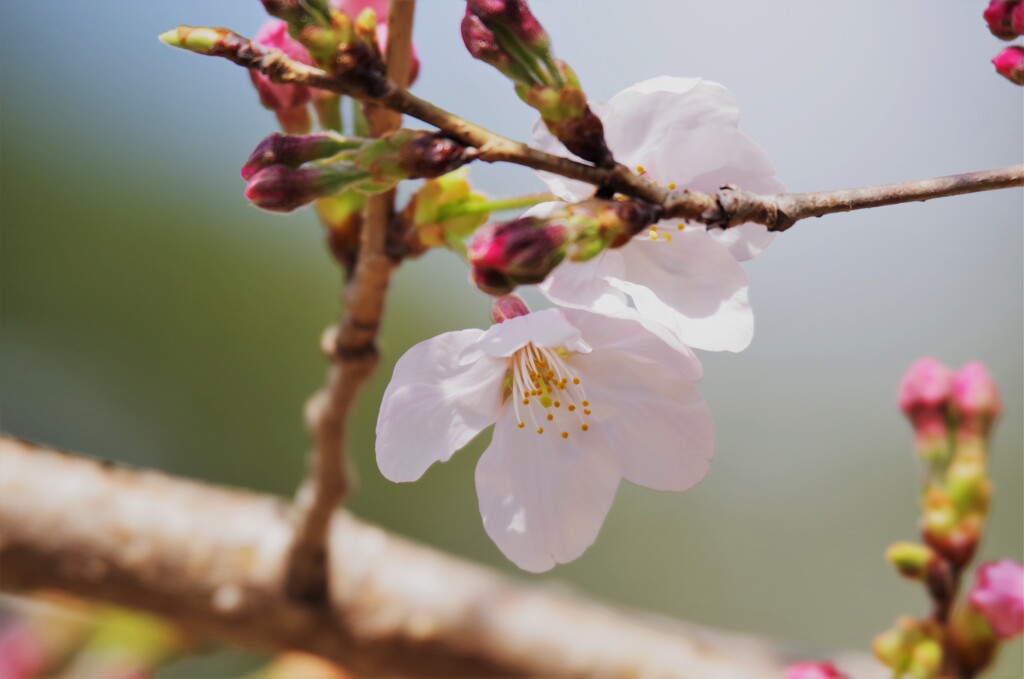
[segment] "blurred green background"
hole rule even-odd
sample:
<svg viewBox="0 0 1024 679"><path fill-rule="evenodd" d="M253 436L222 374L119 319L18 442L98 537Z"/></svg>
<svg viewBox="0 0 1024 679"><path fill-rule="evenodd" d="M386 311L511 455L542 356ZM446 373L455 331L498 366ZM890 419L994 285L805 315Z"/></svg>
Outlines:
<svg viewBox="0 0 1024 679"><path fill-rule="evenodd" d="M237 168L274 124L238 67L165 48L155 35L180 23L229 26L251 36L264 18L257 0L152 2L51 0L45 3L0 2L0 153L0 414L5 432L103 457L288 496L302 477L306 444L301 405L325 377L317 336L339 315L339 280L310 209L288 217L258 212L245 203ZM931 354L952 365L982 359L999 379L1006 405L994 449L995 505L981 558L1022 557L1022 192L1014 190L837 216L798 225L748 266L759 329L752 348L741 354L706 354L702 391L715 414L719 445L710 476L689 494L662 494L624 485L597 543L580 559L545 576L607 601L776 638L809 649L862 649L898 615L926 610L920 590L900 580L881 557L889 542L915 537L917 472L908 429L894 404L897 380L914 358ZM839 188L980 169L1022 162L1022 92L995 74L988 61L1002 46L981 23L982 2L943 0L760 3L755 0L617 3L606 0L536 1L534 8L594 99L606 99L635 81L658 75L700 75L727 84L740 99L744 129L764 146L791 190ZM487 299L466 284L466 269L455 256L438 252L403 266L395 280L383 335L384 362L355 412L351 445L360 478L352 509L391 530L522 577L486 538L477 509L471 471L488 435L416 484L392 485L377 473L372 452L376 409L395 360L412 344L444 331L487 324ZM459 0L421 0L415 39L423 65L417 93L502 132L527 139L534 118L497 74L466 56L458 34ZM541 189L532 172L511 167L473 167L474 182L495 197ZM1020 677L1020 642L1008 648L996 676Z"/></svg>

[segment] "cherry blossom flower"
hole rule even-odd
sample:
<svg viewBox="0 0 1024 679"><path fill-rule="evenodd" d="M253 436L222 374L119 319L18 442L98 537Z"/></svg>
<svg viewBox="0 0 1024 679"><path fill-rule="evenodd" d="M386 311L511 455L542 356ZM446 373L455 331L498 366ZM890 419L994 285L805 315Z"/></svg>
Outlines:
<svg viewBox="0 0 1024 679"><path fill-rule="evenodd" d="M988 621L996 635L1004 639L1009 639L1024 633L1024 566L1012 560L1006 559L983 564L977 569L975 585L969 595L970 604L980 611Z"/></svg>
<svg viewBox="0 0 1024 679"><path fill-rule="evenodd" d="M540 287L543 294L559 305L585 309L613 317L632 318L663 326L688 345L699 349L740 351L750 343L753 333L753 317L748 300L747 276L739 262L758 255L775 237L762 225L746 224L725 230L666 219L621 248L608 251L588 262L562 264ZM738 129L738 109L734 98L722 85L701 79L662 76L633 85L603 104L591 105L603 122L607 141L617 160L663 186L715 191L728 182L755 192L772 193L784 190L768 158L756 143ZM573 202L590 196L593 186L541 172L541 177L561 200ZM540 122L534 128L534 139L542 149L563 155L570 155Z"/></svg>
<svg viewBox="0 0 1024 679"><path fill-rule="evenodd" d="M268 76L256 70L249 70L250 77L264 107L275 112L283 129L290 134L302 134L309 131L312 123L307 106L311 99L311 91L308 87L273 82ZM286 56L303 64L312 65L312 60L303 45L289 35L287 23L278 19L272 19L264 23L252 41L267 48L274 48L282 51Z"/></svg>
<svg viewBox="0 0 1024 679"><path fill-rule="evenodd" d="M495 323L489 330L471 329L446 333L413 346L398 362L384 396L377 425L376 459L383 475L394 482L417 481L433 462L446 461L488 425L495 423L491 443L478 462L475 476L479 504L486 532L508 558L525 570L539 572L576 559L595 539L622 479L660 491L686 491L706 475L713 452L713 427L707 407L693 384L703 374L699 361L686 347L672 346L632 321L606 318L578 310L551 309L530 313L516 297L496 304Z"/></svg>

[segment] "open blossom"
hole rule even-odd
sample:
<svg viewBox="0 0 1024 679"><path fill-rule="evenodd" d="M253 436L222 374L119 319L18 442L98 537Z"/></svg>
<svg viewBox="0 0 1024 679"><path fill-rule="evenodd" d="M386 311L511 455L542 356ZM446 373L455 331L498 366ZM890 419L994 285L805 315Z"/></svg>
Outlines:
<svg viewBox="0 0 1024 679"><path fill-rule="evenodd" d="M725 230L671 220L659 223L621 248L611 250L588 262L563 264L539 287L556 304L585 309L613 317L638 318L647 325L661 325L689 346L707 350L742 351L753 338L753 316L748 302L747 275L738 261L756 256L770 243L774 236L762 225L746 224ZM715 191L728 182L754 192L773 193L784 189L762 149L738 129L738 110L734 98L722 85L701 79L662 76L633 85L603 104L591 104L603 122L607 141L617 160L665 187ZM593 186L541 172L550 189L564 201L577 201L591 195ZM567 156L567 152L539 122L533 136L541 148Z"/></svg>
<svg viewBox="0 0 1024 679"><path fill-rule="evenodd" d="M578 310L549 309L529 314L522 303L505 298L495 307L496 324L487 330L472 329L446 333L413 346L398 362L382 402L377 425L377 463L384 476L396 482L417 480L433 462L445 461L493 422L492 441L478 462L475 476L479 504L486 532L506 556L523 569L540 572L577 558L595 539L622 479L658 490L684 491L706 475L713 452L713 430L709 412L693 383L702 375L697 357L683 347L671 346L632 321L606 318Z"/></svg>
<svg viewBox="0 0 1024 679"><path fill-rule="evenodd" d="M986 563L978 568L975 585L969 596L970 603L983 614L998 637L1008 639L1024 633L1024 565L1008 559L998 561Z"/></svg>

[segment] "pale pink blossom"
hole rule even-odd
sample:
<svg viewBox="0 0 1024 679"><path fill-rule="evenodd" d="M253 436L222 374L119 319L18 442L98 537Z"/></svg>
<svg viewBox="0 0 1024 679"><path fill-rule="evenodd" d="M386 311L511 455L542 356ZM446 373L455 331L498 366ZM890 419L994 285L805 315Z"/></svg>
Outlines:
<svg viewBox="0 0 1024 679"><path fill-rule="evenodd" d="M999 638L1007 639L1020 635L1024 630L1024 565L1008 559L985 563L978 568L974 587L969 596L970 603L982 613Z"/></svg>
<svg viewBox="0 0 1024 679"><path fill-rule="evenodd" d="M686 347L672 346L631 321L606 318L578 310L549 309L522 315L519 305L504 305L495 316L504 320L487 330L472 329L446 333L412 347L398 362L382 402L377 425L376 459L383 475L395 482L416 481L435 462L447 460L485 428L494 422L492 441L477 464L475 477L479 504L486 532L509 559L525 570L540 572L577 558L595 540L622 479L657 490L684 491L705 477L714 448L711 415L693 383L701 376L701 364Z"/></svg>
<svg viewBox="0 0 1024 679"><path fill-rule="evenodd" d="M612 317L637 318L649 326L658 324L688 345L699 349L740 351L753 339L753 317L748 300L747 275L739 263L762 252L775 236L763 226L750 223L726 230L668 219L619 249L609 250L591 261L563 263L539 288L549 299L560 305L586 309ZM722 85L701 79L662 76L633 85L606 102L590 105L603 122L607 141L617 160L663 186L715 191L728 182L754 192L773 193L784 189L762 149L738 129L738 108L732 95ZM591 195L593 186L541 172L550 189L564 201L577 201ZM546 151L569 155L540 122L534 128L535 141Z"/></svg>
<svg viewBox="0 0 1024 679"><path fill-rule="evenodd" d="M310 131L311 120L307 106L311 99L310 89L303 86L278 83L271 81L269 77L255 70L249 70L250 77L264 107L275 112L283 129L290 134L300 134ZM304 46L289 35L287 25L283 20L271 19L264 24L253 38L254 42L264 47L278 49L290 58L311 66L312 61Z"/></svg>

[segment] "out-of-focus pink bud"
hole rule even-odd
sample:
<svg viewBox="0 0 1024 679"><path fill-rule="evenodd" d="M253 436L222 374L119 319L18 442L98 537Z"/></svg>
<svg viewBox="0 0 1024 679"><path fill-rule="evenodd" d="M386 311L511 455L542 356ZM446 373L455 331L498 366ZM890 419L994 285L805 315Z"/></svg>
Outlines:
<svg viewBox="0 0 1024 679"><path fill-rule="evenodd" d="M270 211L289 212L309 203L318 198L324 197L343 190L346 186L368 178L365 173L349 165L341 163L316 167L295 169L282 165L274 165L260 170L251 177L245 190L245 197L258 207Z"/></svg>
<svg viewBox="0 0 1024 679"><path fill-rule="evenodd" d="M487 225L478 230L469 243L468 256L472 269L472 276L478 287L491 294L506 294L520 284L534 284L542 282L556 265L565 257L567 245L567 230L564 226L533 217L524 217L512 221Z"/></svg>
<svg viewBox="0 0 1024 679"><path fill-rule="evenodd" d="M984 12L983 16L992 34L997 37L1004 40L1011 40L1021 33L1013 25L1012 15L1017 6L1021 4L1020 0L992 0Z"/></svg>
<svg viewBox="0 0 1024 679"><path fill-rule="evenodd" d="M1024 85L1024 48L1014 45L1005 49L994 58L992 62L998 72L1012 82L1019 85Z"/></svg>
<svg viewBox="0 0 1024 679"><path fill-rule="evenodd" d="M548 49L550 42L549 37L539 22L531 12L525 0L467 0L467 11L481 18L488 26L495 27L499 26L507 30L528 48Z"/></svg>
<svg viewBox="0 0 1024 679"><path fill-rule="evenodd" d="M45 643L29 624L16 620L14 622L0 630L0 676L4 679L29 679L40 676L50 662Z"/></svg>
<svg viewBox="0 0 1024 679"><path fill-rule="evenodd" d="M964 365L952 379L952 404L959 417L958 426L961 433L987 436L994 421L1001 413L1001 402L997 386L982 363L978 362L971 362Z"/></svg>
<svg viewBox="0 0 1024 679"><path fill-rule="evenodd" d="M375 12L378 21L376 33L379 48L382 54L386 54L388 40L387 17L389 9L389 0L331 0L330 4L332 8L345 14L354 20L363 10L370 8ZM420 64L414 44L411 53L410 76L410 84L415 81L418 75Z"/></svg>
<svg viewBox="0 0 1024 679"><path fill-rule="evenodd" d="M922 358L913 364L904 375L899 387L899 406L910 421L915 430L919 453L930 458L938 458L943 454L948 430L949 401L952 395L952 371L943 364L932 358Z"/></svg>
<svg viewBox="0 0 1024 679"><path fill-rule="evenodd" d="M506 320L526 315L529 313L529 309L524 301L518 295L506 295L496 299L492 305L491 314L492 321L495 323L500 323Z"/></svg>
<svg viewBox="0 0 1024 679"><path fill-rule="evenodd" d="M795 664L789 666L786 671L785 679L845 679L845 675L841 674L831 662L810 662L806 661Z"/></svg>
<svg viewBox="0 0 1024 679"><path fill-rule="evenodd" d="M346 150L353 150L358 148L366 141L362 139L350 139L331 132L321 132L312 134L295 136L276 133L267 136L254 150L241 170L242 179L248 180L260 169L274 165L284 165L294 168L313 160L324 159Z"/></svg>
<svg viewBox="0 0 1024 679"><path fill-rule="evenodd" d="M1024 630L1024 564L1006 559L981 565L977 570L975 584L969 596L970 604L982 613L994 631L1000 638L1007 639L1020 635Z"/></svg>
<svg viewBox="0 0 1024 679"><path fill-rule="evenodd" d="M267 76L255 70L250 70L249 74L263 106L276 114L282 129L291 134L301 134L309 131L311 127L311 119L307 106L311 98L310 90L303 86L275 83ZM272 19L264 24L252 41L265 47L279 49L288 57L305 64L312 65L312 61L306 49L289 35L287 23L278 19Z"/></svg>
<svg viewBox="0 0 1024 679"><path fill-rule="evenodd" d="M1013 31L1019 35L1024 35L1024 2L1017 2L1011 12L1011 19L1010 24Z"/></svg>

